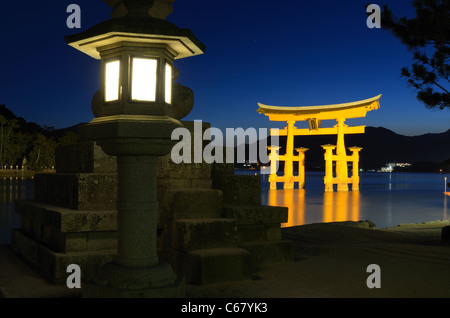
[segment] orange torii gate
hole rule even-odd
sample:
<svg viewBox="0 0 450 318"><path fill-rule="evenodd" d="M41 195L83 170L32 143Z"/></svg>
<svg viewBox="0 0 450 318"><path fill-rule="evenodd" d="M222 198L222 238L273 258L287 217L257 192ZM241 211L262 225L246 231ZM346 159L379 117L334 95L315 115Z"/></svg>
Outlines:
<svg viewBox="0 0 450 318"><path fill-rule="evenodd" d="M368 111L380 108L379 101L381 95L369 99L348 103L318 106L285 107L281 106L269 106L258 103L259 107L258 112L267 115L271 121L287 121L287 128L278 131L278 136L287 136L286 155L278 155L279 147L268 147L270 151L269 157L271 162L270 189L276 189L277 182L284 182L284 189L294 189L294 183L298 181L300 189L304 187L305 177L304 159L307 148L295 148L299 156L294 156L294 136L309 135L337 135L337 145L323 145L322 147L325 151L325 175L324 182L326 191L333 191L333 184L337 184L337 191L349 191L348 183L352 183L352 190L359 190L359 152L362 148L350 146L351 156L347 156L344 140L344 134L356 134L365 132L365 126L348 127L345 123L345 119L365 117ZM276 176L276 161L285 161L284 176ZM322 128L320 123L324 120L336 120L338 125L328 128ZM294 124L298 121L308 121L310 129L297 129ZM299 161L299 176L293 176L293 161ZM347 162L353 162L352 177L348 176ZM333 176L333 162L336 162L335 178ZM276 131L271 130L271 135L275 135ZM336 148L336 154L332 153Z"/></svg>

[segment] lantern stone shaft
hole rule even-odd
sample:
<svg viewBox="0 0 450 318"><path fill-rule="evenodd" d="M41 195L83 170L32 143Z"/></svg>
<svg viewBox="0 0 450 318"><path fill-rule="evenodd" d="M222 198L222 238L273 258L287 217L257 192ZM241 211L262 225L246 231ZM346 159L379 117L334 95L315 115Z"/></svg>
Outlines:
<svg viewBox="0 0 450 318"><path fill-rule="evenodd" d="M85 283L83 290L83 297L181 297L184 293L184 282L182 278L176 276L168 264L160 263L157 254L157 216L158 204L156 196L156 185L157 163L158 157L169 153L174 143L171 139L171 132L181 125L178 121L166 116L141 116L120 115L114 116L95 118L81 129L83 139L96 141L106 154L117 157L118 173L118 191L117 210L118 226L117 257L115 262L100 267L92 282Z"/></svg>

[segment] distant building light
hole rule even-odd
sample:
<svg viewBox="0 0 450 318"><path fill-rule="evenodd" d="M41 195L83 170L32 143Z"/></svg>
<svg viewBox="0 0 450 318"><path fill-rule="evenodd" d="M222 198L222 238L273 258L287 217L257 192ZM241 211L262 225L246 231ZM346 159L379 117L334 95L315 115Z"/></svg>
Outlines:
<svg viewBox="0 0 450 318"><path fill-rule="evenodd" d="M387 164L381 168L381 172L391 172L393 171L395 167L402 167L400 168L409 167L411 166L411 163L389 163Z"/></svg>

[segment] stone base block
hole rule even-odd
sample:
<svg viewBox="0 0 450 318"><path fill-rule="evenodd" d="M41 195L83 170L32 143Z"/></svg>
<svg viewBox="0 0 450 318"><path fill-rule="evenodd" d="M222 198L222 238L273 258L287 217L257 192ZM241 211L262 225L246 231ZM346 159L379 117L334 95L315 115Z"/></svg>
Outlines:
<svg viewBox="0 0 450 318"><path fill-rule="evenodd" d="M247 250L239 248L218 248L214 249L210 249L191 251L187 256L187 262L185 266L185 270L186 282L194 284L209 284L221 282L226 282L239 281L250 278L252 272L250 254Z"/></svg>
<svg viewBox="0 0 450 318"><path fill-rule="evenodd" d="M114 263L107 263L98 268L97 272L92 280L84 283L83 293L83 297L88 298L180 298L185 296L185 286L184 279L177 277L168 263L160 263L153 266L145 267L126 267L118 265Z"/></svg>
<svg viewBox="0 0 450 318"><path fill-rule="evenodd" d="M157 179L158 190L158 194L164 194L168 191L175 189L211 189L212 185L212 181L210 179L190 178L181 178L173 179L161 178ZM161 198L161 196L158 197Z"/></svg>
<svg viewBox="0 0 450 318"><path fill-rule="evenodd" d="M53 284L65 284L68 276L67 267L71 264L76 264L81 267L81 279L91 279L93 276L98 266L114 260L117 251L90 252L76 253L59 253L55 252L33 240L26 235L21 230L13 229L12 234L11 247L18 256L24 260L46 279Z"/></svg>
<svg viewBox="0 0 450 318"><path fill-rule="evenodd" d="M190 219L213 218L217 218L221 217L222 205L222 193L220 190L206 189L176 189L174 190L170 190L165 193L163 205L164 215L161 216L163 222L167 223L177 219Z"/></svg>
<svg viewBox="0 0 450 318"><path fill-rule="evenodd" d="M261 204L261 183L260 176L244 175L231 175L233 176L224 175L223 177L212 179L212 188L222 190L224 206L237 205L255 205L257 206Z"/></svg>
<svg viewBox="0 0 450 318"><path fill-rule="evenodd" d="M218 183L227 176L233 176L234 174L234 163L225 163L225 159L223 163L218 163L216 162L212 163L211 168L211 178L216 185Z"/></svg>
<svg viewBox="0 0 450 318"><path fill-rule="evenodd" d="M164 227L163 223L167 223L176 218L209 217L220 217L220 207L219 205L222 200L222 194L217 191L219 190L211 190L211 179L190 178L180 179L182 178L173 179L158 177L157 182L158 188L157 193L158 202L167 204L158 204L158 227ZM185 204L186 198L192 195L195 200L187 202L192 209L189 210L179 206ZM173 196L184 199L184 202L170 202L168 198ZM180 215L174 214L170 207L173 203L177 208L176 213ZM206 205L201 206L201 200L205 199ZM209 204L212 210L206 210ZM179 193L184 190L184 195ZM180 191L176 195L176 190ZM197 190L197 195L193 194ZM205 194L204 198L200 197Z"/></svg>
<svg viewBox="0 0 450 318"><path fill-rule="evenodd" d="M84 298L185 298L185 283L184 279L179 279L171 285L162 287L155 288L137 289L119 289L106 286L97 285L90 282L83 283L83 287L82 296Z"/></svg>
<svg viewBox="0 0 450 318"><path fill-rule="evenodd" d="M35 174L35 200L39 202L50 204L76 210L109 210L116 209L117 193L117 174L113 173L111 174L106 173L96 174L86 173L88 174Z"/></svg>
<svg viewBox="0 0 450 318"><path fill-rule="evenodd" d="M186 163L182 162L178 163L174 163L171 159L171 155L167 155L159 158L158 161L158 170L157 174L158 178L171 179L203 179L207 180L211 179L211 164L205 163L207 162L197 163L192 162L190 163Z"/></svg>
<svg viewBox="0 0 450 318"><path fill-rule="evenodd" d="M16 211L20 216L21 226L21 230L30 237L57 252L77 252L111 250L115 250L117 245L117 213L115 210L103 211L80 211L57 207L40 203L33 201L16 201Z"/></svg>
<svg viewBox="0 0 450 318"><path fill-rule="evenodd" d="M117 164L116 157L106 155L100 147L94 141L89 141L57 148L55 152L56 173L117 173Z"/></svg>
<svg viewBox="0 0 450 318"><path fill-rule="evenodd" d="M253 269L257 269L264 265L287 262L293 260L293 243L290 241L281 240L277 241L253 242L248 243L240 244L240 247L250 252L251 265Z"/></svg>
<svg viewBox="0 0 450 318"><path fill-rule="evenodd" d="M231 219L193 219L191 220L179 220L175 221L173 229L172 241L170 246L179 250L184 251L203 249L208 249L220 247L232 247L235 243L235 222Z"/></svg>

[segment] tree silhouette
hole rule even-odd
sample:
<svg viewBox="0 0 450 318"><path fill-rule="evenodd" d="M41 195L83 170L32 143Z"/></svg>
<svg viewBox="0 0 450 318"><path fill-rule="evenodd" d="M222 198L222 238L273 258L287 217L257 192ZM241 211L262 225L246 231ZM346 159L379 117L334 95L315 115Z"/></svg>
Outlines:
<svg viewBox="0 0 450 318"><path fill-rule="evenodd" d="M416 14L415 18L407 19L406 17L396 18L386 4L383 8L381 23L382 28L391 32L394 36L398 37L413 55L414 63L409 67L403 67L401 70L401 75L406 78L409 85L417 90L417 99L430 109L436 108L443 109L450 107L450 67L449 63L450 55L450 0L414 0L413 3Z"/></svg>
<svg viewBox="0 0 450 318"><path fill-rule="evenodd" d="M10 160L12 156L11 148L10 146L14 136L14 131L18 126L17 121L13 119L8 121L4 116L0 115L0 167L4 168L4 164L11 164Z"/></svg>
<svg viewBox="0 0 450 318"><path fill-rule="evenodd" d="M0 170L6 166L21 167L25 161L29 169L37 171L55 166L55 149L59 146L64 146L74 144L78 142L78 135L69 129L65 129L57 130L53 127L47 127L43 128L35 123L26 122L23 118L15 116L5 105L0 105Z"/></svg>

